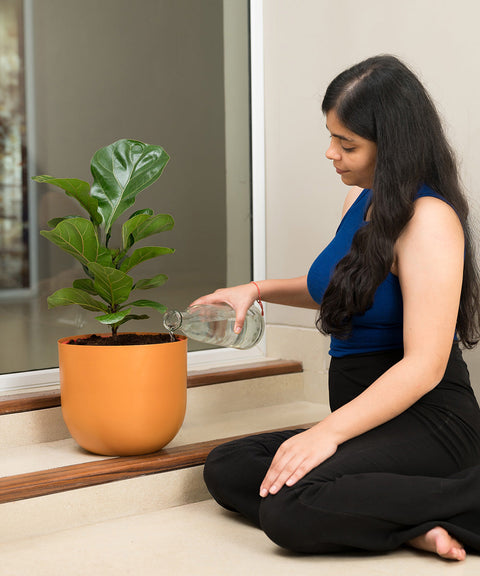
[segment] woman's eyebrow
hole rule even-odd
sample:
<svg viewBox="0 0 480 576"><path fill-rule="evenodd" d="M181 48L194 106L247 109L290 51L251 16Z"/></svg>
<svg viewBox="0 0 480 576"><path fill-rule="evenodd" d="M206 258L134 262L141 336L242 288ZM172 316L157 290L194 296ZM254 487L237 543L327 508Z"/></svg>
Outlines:
<svg viewBox="0 0 480 576"><path fill-rule="evenodd" d="M347 141L350 142L354 142L356 141L352 138L349 138L343 135L331 133L328 127L328 125L326 125L327 130L330 132L331 136L332 136L341 140Z"/></svg>

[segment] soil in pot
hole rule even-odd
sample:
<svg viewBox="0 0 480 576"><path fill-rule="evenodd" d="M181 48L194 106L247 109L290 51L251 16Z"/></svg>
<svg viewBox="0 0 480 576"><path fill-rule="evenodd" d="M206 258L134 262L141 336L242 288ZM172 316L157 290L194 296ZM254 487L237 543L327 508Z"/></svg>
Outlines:
<svg viewBox="0 0 480 576"><path fill-rule="evenodd" d="M66 342L67 344L78 345L103 346L115 346L138 345L150 344L169 343L173 341L178 341L178 338L169 334L161 333L150 333L146 334L136 333L122 333L115 336L109 336L93 334L83 338L72 338Z"/></svg>

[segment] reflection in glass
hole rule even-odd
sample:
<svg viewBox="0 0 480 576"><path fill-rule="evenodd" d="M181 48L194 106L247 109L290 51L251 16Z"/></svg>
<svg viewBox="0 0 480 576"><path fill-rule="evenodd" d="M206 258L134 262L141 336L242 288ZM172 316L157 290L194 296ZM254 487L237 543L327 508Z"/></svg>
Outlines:
<svg viewBox="0 0 480 576"><path fill-rule="evenodd" d="M25 125L22 48L22 13L20 0L1 0L0 5L0 178L0 291L21 289L29 287L28 220L26 194L24 146Z"/></svg>

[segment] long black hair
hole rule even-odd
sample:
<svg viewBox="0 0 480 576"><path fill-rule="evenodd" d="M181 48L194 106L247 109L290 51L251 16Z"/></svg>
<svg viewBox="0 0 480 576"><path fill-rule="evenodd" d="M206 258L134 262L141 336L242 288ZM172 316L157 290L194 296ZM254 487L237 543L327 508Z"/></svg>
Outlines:
<svg viewBox="0 0 480 576"><path fill-rule="evenodd" d="M354 236L350 252L337 264L321 303L317 326L323 332L342 338L350 334L352 316L364 313L373 303L375 291L388 275L393 263L395 242L413 214L413 204L420 186L425 183L453 206L463 226L465 241L465 254L462 291L457 323L457 335L465 347L472 348L480 339L479 280L468 217L468 205L463 193L453 152L446 138L439 116L429 95L414 73L394 56L380 55L366 60L344 71L331 82L323 99L322 108L324 114L332 110L347 128L360 136L376 143L377 153L372 192L371 215L368 225L361 227Z"/></svg>

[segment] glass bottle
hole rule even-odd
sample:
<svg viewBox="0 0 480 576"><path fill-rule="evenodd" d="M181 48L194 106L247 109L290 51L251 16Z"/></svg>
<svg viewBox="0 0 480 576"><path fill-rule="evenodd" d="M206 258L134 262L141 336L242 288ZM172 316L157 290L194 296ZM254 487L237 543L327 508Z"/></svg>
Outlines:
<svg viewBox="0 0 480 576"><path fill-rule="evenodd" d="M235 310L227 304L216 304L214 305L198 305L192 306L181 312L177 310L170 310L165 313L163 321L165 327L171 334L175 331L180 329L188 337L201 342L227 347L242 349L247 349L252 347L260 341L264 332L264 319L259 309L253 306L248 310L242 330L239 334L234 333L235 319Z"/></svg>

